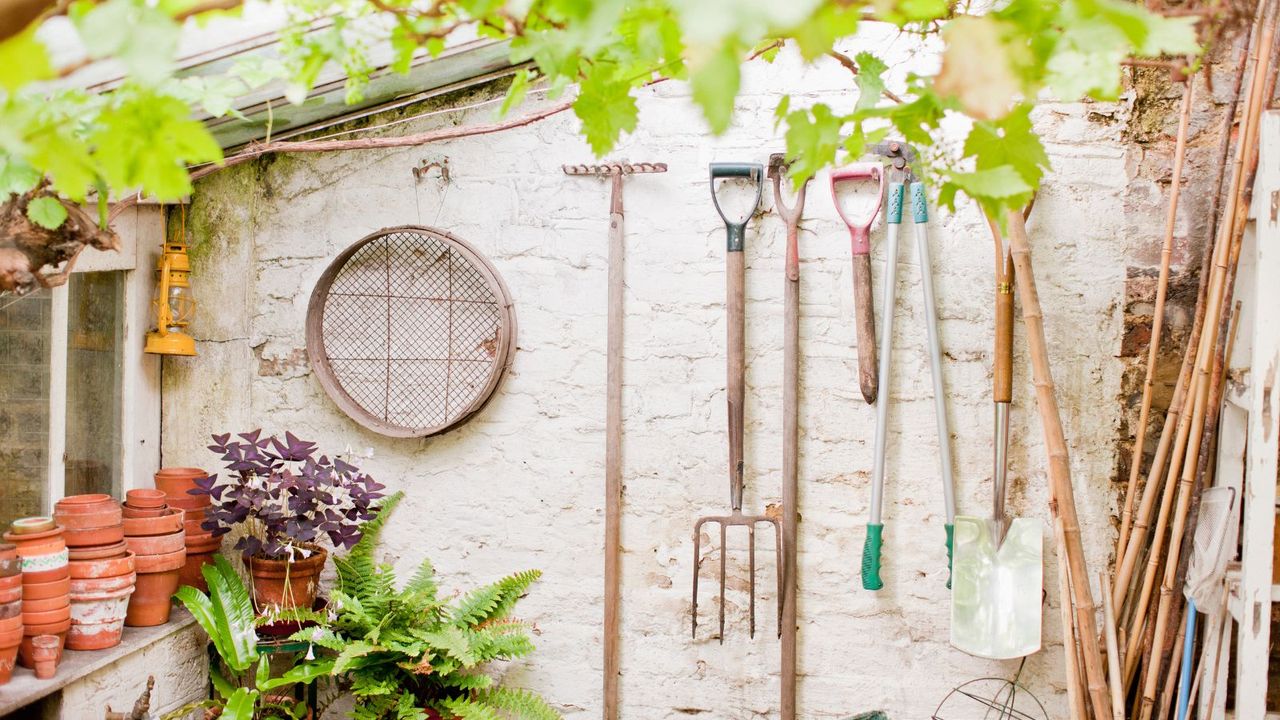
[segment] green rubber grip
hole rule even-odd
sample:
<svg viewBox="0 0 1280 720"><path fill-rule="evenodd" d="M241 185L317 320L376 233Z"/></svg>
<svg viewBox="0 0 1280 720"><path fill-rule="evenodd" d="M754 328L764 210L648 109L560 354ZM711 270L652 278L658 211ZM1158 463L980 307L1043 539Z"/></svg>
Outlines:
<svg viewBox="0 0 1280 720"><path fill-rule="evenodd" d="M904 187L902 183L898 182L894 182L889 184L888 199L888 205L886 218L886 222L892 224L900 224L902 220L902 216L904 192Z"/></svg>
<svg viewBox="0 0 1280 720"><path fill-rule="evenodd" d="M914 222L919 223L928 223L928 211L925 191L923 183L919 182L912 182L910 185L910 198L911 206Z"/></svg>
<svg viewBox="0 0 1280 720"><path fill-rule="evenodd" d="M946 583L947 589L951 589L952 583L953 542L954 538L954 524L945 524L947 556L948 560L948 577Z"/></svg>
<svg viewBox="0 0 1280 720"><path fill-rule="evenodd" d="M880 590L883 586L883 582L880 576L880 557L881 553L883 524L876 524L868 523L866 541L864 545L862 563L862 587L867 590Z"/></svg>

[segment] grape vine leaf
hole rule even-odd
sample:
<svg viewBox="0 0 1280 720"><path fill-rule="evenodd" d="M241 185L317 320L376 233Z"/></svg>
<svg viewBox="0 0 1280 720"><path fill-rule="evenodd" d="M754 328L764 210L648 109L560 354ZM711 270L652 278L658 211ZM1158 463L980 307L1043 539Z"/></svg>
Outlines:
<svg viewBox="0 0 1280 720"><path fill-rule="evenodd" d="M624 80L615 79L602 68L597 68L581 82L579 97L574 101L573 110L582 123L582 131L592 150L599 158L609 151L623 132L631 132L637 127L638 111L635 98L629 94L630 84Z"/></svg>
<svg viewBox="0 0 1280 720"><path fill-rule="evenodd" d="M54 73L47 49L35 36L37 24L33 23L24 31L7 39L0 43L0 87L11 92L31 82L51 78Z"/></svg>
<svg viewBox="0 0 1280 720"><path fill-rule="evenodd" d="M942 34L946 47L943 53L941 69L933 85L941 96L955 99L967 114L977 119L990 120L1002 117L1008 112L1022 88L1020 80L1012 65L1011 56L1014 50L1012 45L1004 41L1005 29L1003 21L988 16L964 16L949 22Z"/></svg>
<svg viewBox="0 0 1280 720"><path fill-rule="evenodd" d="M1012 168L1031 186L1037 186L1044 173L1050 166L1049 158L1039 137L1035 132L1030 117L1030 106L1022 104L1001 121L976 121L966 139L963 151L964 157L974 157L976 170L990 170L1006 165Z"/></svg>
<svg viewBox="0 0 1280 720"><path fill-rule="evenodd" d="M27 207L27 217L36 224L47 229L57 229L66 219L68 214L66 208L56 198L45 196L31 199Z"/></svg>
<svg viewBox="0 0 1280 720"><path fill-rule="evenodd" d="M736 43L726 42L691 68L691 84L693 101L701 108L711 130L715 134L721 134L728 128L732 118L734 104L740 85L740 55Z"/></svg>
<svg viewBox="0 0 1280 720"><path fill-rule="evenodd" d="M859 90L858 98L854 110L862 110L875 107L879 102L886 86L882 75L889 68L885 63L872 53L864 51L857 54L854 59L858 67L858 73L855 79L855 83Z"/></svg>
<svg viewBox="0 0 1280 720"><path fill-rule="evenodd" d="M11 194L25 192L35 187L40 181L42 174L28 163L17 157L0 155L0 200Z"/></svg>

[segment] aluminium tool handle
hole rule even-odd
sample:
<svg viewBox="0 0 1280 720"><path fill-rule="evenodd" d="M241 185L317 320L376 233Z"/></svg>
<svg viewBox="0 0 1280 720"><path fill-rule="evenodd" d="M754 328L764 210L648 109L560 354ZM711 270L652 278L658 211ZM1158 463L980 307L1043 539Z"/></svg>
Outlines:
<svg viewBox="0 0 1280 720"><path fill-rule="evenodd" d="M740 511L743 503L744 468L743 450L745 385L745 351L744 336L745 314L745 259L743 251L746 226L760 201L764 172L763 166L758 163L738 163L716 162L709 167L712 197L716 208L726 226L726 239L727 376L726 389L729 441L729 467L732 510L736 512ZM749 178L755 186L755 199L745 219L740 222L732 222L720 207L715 182L718 178Z"/></svg>
<svg viewBox="0 0 1280 720"><path fill-rule="evenodd" d="M763 164L757 163L726 162L714 162L709 165L710 180L712 197L717 211L726 225L728 252L741 252L743 249L746 227L759 204L762 192L764 172ZM727 217L719 204L715 181L724 178L747 178L754 184L755 198L750 211L741 222L734 222Z"/></svg>

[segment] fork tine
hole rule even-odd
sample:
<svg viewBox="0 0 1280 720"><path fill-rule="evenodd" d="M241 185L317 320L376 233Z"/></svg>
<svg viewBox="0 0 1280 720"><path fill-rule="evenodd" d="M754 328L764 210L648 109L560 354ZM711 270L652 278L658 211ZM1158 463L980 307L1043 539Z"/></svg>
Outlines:
<svg viewBox="0 0 1280 720"><path fill-rule="evenodd" d="M771 520L775 533L775 554L777 569L776 577L777 581L777 613L776 626L779 639L782 633L782 625L784 594L784 573L795 571L785 566L785 556L783 550L783 542L780 521Z"/></svg>
<svg viewBox="0 0 1280 720"><path fill-rule="evenodd" d="M756 628L755 598L755 575L756 571L755 550L755 524L748 524L749 548L749 636L753 639Z"/></svg>
<svg viewBox="0 0 1280 720"><path fill-rule="evenodd" d="M700 541L701 521L694 525L694 547L692 609L692 637L696 640L696 633L698 617L697 611L698 601L698 589L700 570Z"/></svg>
<svg viewBox="0 0 1280 720"><path fill-rule="evenodd" d="M725 615L725 596L727 552L726 539L726 526L722 521L720 524L720 570L719 579L720 583L719 592L719 641L722 645L724 641Z"/></svg>

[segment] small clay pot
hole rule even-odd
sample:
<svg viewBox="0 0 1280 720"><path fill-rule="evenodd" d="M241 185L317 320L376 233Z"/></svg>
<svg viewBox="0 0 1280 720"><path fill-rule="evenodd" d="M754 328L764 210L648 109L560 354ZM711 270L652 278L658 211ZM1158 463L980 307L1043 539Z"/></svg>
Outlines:
<svg viewBox="0 0 1280 720"><path fill-rule="evenodd" d="M130 551L138 555L160 555L176 551L185 548L185 533L180 524L176 530L160 535L126 536L126 542Z"/></svg>
<svg viewBox="0 0 1280 720"><path fill-rule="evenodd" d="M125 533L124 528L120 523L111 526L79 529L64 529L64 540L68 548L77 547L98 547L114 545L122 540Z"/></svg>
<svg viewBox="0 0 1280 720"><path fill-rule="evenodd" d="M24 608L23 615L23 624L28 627L55 623L70 618L70 611L69 594L59 598L60 604L54 609L35 612L27 612Z"/></svg>
<svg viewBox="0 0 1280 720"><path fill-rule="evenodd" d="M175 571L182 567L185 563L186 549L183 547L177 551L156 555L135 555L135 569L138 574Z"/></svg>
<svg viewBox="0 0 1280 720"><path fill-rule="evenodd" d="M85 579L108 578L129 574L135 572L135 554L130 551L120 557L95 560L79 561L73 561L69 563L70 577L74 580Z"/></svg>
<svg viewBox="0 0 1280 720"><path fill-rule="evenodd" d="M140 518L128 518L123 521L123 528L124 536L130 539L126 542L132 543L134 539L146 536L158 536L170 534L182 530L184 526L184 516L182 511L177 509L167 509L164 514L156 517Z"/></svg>
<svg viewBox="0 0 1280 720"><path fill-rule="evenodd" d="M48 532L56 528L56 523L53 518L44 516L36 516L32 517L20 518L11 523L10 531L6 535L10 534L23 536ZM7 538L6 538L7 542L15 542Z"/></svg>
<svg viewBox="0 0 1280 720"><path fill-rule="evenodd" d="M16 587L2 590L0 590L0 606L7 604L21 601L22 597L22 588L20 584Z"/></svg>
<svg viewBox="0 0 1280 720"><path fill-rule="evenodd" d="M126 504L122 506L124 519L147 518L152 518L161 516L166 514L171 509L166 505L162 505L158 507L146 508L137 508Z"/></svg>
<svg viewBox="0 0 1280 720"><path fill-rule="evenodd" d="M63 639L55 635L39 635L31 638L32 654L37 679L51 679L56 673L56 667L60 658L63 643Z"/></svg>
<svg viewBox="0 0 1280 720"><path fill-rule="evenodd" d="M202 526L203 521L199 520L187 520L183 526L188 538L194 536L210 534L210 531L204 529Z"/></svg>
<svg viewBox="0 0 1280 720"><path fill-rule="evenodd" d="M94 594L115 591L133 587L136 579L136 573L130 573L113 577L71 579L70 594L73 600L77 595Z"/></svg>
<svg viewBox="0 0 1280 720"><path fill-rule="evenodd" d="M119 524L123 512L118 502L109 496L101 495L83 495L66 498L55 505L54 519L65 528L86 528L105 527ZM81 498L96 498L92 501L77 502Z"/></svg>
<svg viewBox="0 0 1280 720"><path fill-rule="evenodd" d="M196 511L203 513L212 503L210 497L206 495L194 496L177 496L169 495L167 504L171 508L177 508L186 511Z"/></svg>
<svg viewBox="0 0 1280 720"><path fill-rule="evenodd" d="M0 646L0 685L6 684L10 681L15 664L20 644L15 644L11 646Z"/></svg>
<svg viewBox="0 0 1280 720"><path fill-rule="evenodd" d="M65 543L62 536L62 527L56 526L37 532L16 533L12 531L4 534L4 539L15 544L17 554L23 558L47 554L65 549Z"/></svg>
<svg viewBox="0 0 1280 720"><path fill-rule="evenodd" d="M0 591L22 587L22 576L19 572L18 574L0 577Z"/></svg>
<svg viewBox="0 0 1280 720"><path fill-rule="evenodd" d="M35 632L30 632L31 628L28 628L28 633L21 641L19 653L19 664L28 668L34 668L33 646L32 638L42 635L53 635L58 636L59 642L57 660L61 661L61 653L66 634L70 627L70 618L60 623L42 626Z"/></svg>
<svg viewBox="0 0 1280 720"><path fill-rule="evenodd" d="M126 543L122 539L117 543L101 546L82 548L68 548L69 561L78 561L122 557L128 550Z"/></svg>
<svg viewBox="0 0 1280 720"><path fill-rule="evenodd" d="M14 603L6 603L5 606L16 606L18 610L7 610L5 617L0 618L0 631L10 630L16 627L22 627L21 614L21 601Z"/></svg>
<svg viewBox="0 0 1280 720"><path fill-rule="evenodd" d="M69 565L63 565L62 567L46 570L28 573L24 573L24 588L30 585L39 585L69 579ZM27 595L24 590L24 597Z"/></svg>
<svg viewBox="0 0 1280 720"><path fill-rule="evenodd" d="M199 553L212 552L220 549L223 536L216 536L210 532L203 532L196 534L188 534L186 537L186 547L189 555L193 552Z"/></svg>
<svg viewBox="0 0 1280 720"><path fill-rule="evenodd" d="M187 467L161 468L154 476L155 487L171 498L175 496L185 496L187 491L196 487L195 481L207 477L208 473L199 468Z"/></svg>
<svg viewBox="0 0 1280 720"><path fill-rule="evenodd" d="M23 636L23 626L19 625L10 629L0 630L0 648L17 647L20 643Z"/></svg>
<svg viewBox="0 0 1280 720"><path fill-rule="evenodd" d="M21 617L23 610L23 602L20 598L19 600L7 602L0 606L0 621L10 620L15 617Z"/></svg>
<svg viewBox="0 0 1280 720"><path fill-rule="evenodd" d="M172 570L150 573L139 573L136 580L134 594L130 597L124 624L131 627L146 627L164 624L168 621L171 608L171 598L179 586L179 568L175 566Z"/></svg>
<svg viewBox="0 0 1280 720"><path fill-rule="evenodd" d="M37 600L22 600L21 605L23 615L33 614L59 610L67 605L69 596L57 596L55 597Z"/></svg>
<svg viewBox="0 0 1280 720"><path fill-rule="evenodd" d="M221 540L220 536L216 538L210 533L203 536L187 536L187 555L186 562L180 571L180 584L192 586L206 593L208 588L201 569L205 565L213 563L214 555L220 550Z"/></svg>
<svg viewBox="0 0 1280 720"><path fill-rule="evenodd" d="M23 599L43 599L67 594L70 590L70 581L69 576L46 582L23 583Z"/></svg>
<svg viewBox="0 0 1280 720"><path fill-rule="evenodd" d="M126 494L126 505L136 509L149 509L162 508L166 506L166 496L164 490L156 489L143 488L130 490Z"/></svg>
<svg viewBox="0 0 1280 720"><path fill-rule="evenodd" d="M327 557L327 551L311 545L313 552L309 557L293 560L277 560L255 557L248 558L247 565L251 580L251 594L256 608L260 611L269 607L292 609L297 607L310 608L314 601L320 574L324 567Z"/></svg>
<svg viewBox="0 0 1280 720"><path fill-rule="evenodd" d="M55 511L60 511L66 514L94 513L118 505L117 501L108 494L97 493L95 494L83 494L64 497L55 504Z"/></svg>
<svg viewBox="0 0 1280 720"><path fill-rule="evenodd" d="M0 561L17 557L16 546L11 543L0 543Z"/></svg>
<svg viewBox="0 0 1280 720"><path fill-rule="evenodd" d="M126 588L109 592L72 595L71 614L72 623L67 638L67 647L73 650L99 650L115 646L120 642L129 599L135 590L132 585Z"/></svg>

